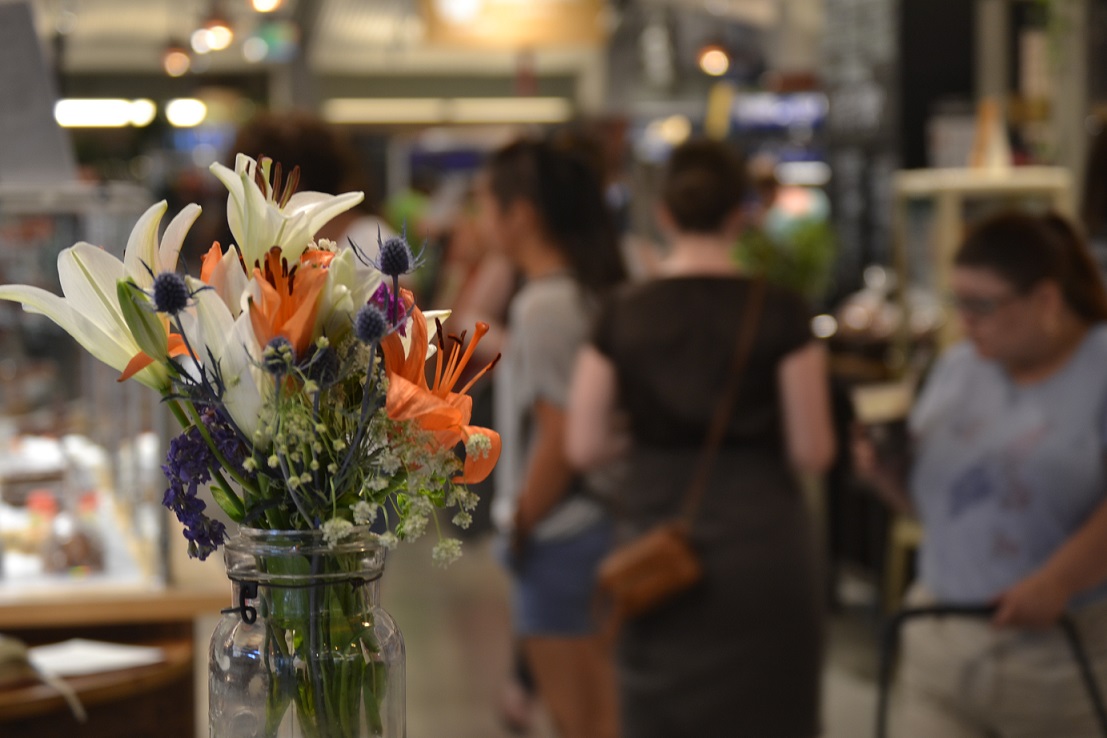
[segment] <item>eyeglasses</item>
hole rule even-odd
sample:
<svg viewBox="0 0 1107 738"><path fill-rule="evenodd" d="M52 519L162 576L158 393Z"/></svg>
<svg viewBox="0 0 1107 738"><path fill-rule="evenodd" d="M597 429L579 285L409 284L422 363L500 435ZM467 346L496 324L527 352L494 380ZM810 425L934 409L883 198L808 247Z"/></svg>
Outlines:
<svg viewBox="0 0 1107 738"><path fill-rule="evenodd" d="M951 307L957 311L973 317L989 317L1020 296L1016 294L1009 294L992 297L984 297L952 294L948 298Z"/></svg>

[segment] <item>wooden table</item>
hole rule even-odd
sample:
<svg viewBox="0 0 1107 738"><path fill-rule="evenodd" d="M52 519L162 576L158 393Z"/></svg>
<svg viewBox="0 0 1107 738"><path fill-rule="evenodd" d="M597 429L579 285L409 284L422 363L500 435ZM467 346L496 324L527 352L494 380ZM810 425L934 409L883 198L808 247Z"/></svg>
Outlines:
<svg viewBox="0 0 1107 738"><path fill-rule="evenodd" d="M193 620L198 616L214 614L230 603L229 587L224 590L82 593L64 597L52 596L0 601L0 632L19 638L32 646L78 637L121 643L157 646L164 650L165 660L154 665L68 678L89 714L87 723L76 722L63 698L50 687L31 681L0 690L0 736L10 738L195 738L194 652Z"/></svg>

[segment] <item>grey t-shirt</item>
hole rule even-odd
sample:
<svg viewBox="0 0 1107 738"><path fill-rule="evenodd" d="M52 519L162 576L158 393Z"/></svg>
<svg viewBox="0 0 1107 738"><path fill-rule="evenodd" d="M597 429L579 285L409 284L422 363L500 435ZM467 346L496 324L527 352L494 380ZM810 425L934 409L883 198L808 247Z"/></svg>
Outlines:
<svg viewBox="0 0 1107 738"><path fill-rule="evenodd" d="M493 520L501 531L510 532L534 437L532 408L539 399L563 408L567 405L569 387L578 350L586 341L591 330L590 313L583 294L569 275L556 275L527 282L514 299L509 310L507 339L501 361L496 369L495 428L502 436L502 452L495 470L496 491L492 509ZM536 539L547 540L571 535L600 520L605 514L602 505L590 495L570 494L538 524L533 534ZM590 476L589 487L594 483Z"/></svg>
<svg viewBox="0 0 1107 738"><path fill-rule="evenodd" d="M981 358L968 342L951 348L935 368L911 416L910 425L917 447L909 488L926 532L919 558L921 580L943 601L985 603L1042 565L1072 533L1078 529L1107 497L1107 326L1094 325L1067 364L1047 380L1024 386L1015 385L997 363ZM1107 596L1107 582L1074 599L1076 605Z"/></svg>

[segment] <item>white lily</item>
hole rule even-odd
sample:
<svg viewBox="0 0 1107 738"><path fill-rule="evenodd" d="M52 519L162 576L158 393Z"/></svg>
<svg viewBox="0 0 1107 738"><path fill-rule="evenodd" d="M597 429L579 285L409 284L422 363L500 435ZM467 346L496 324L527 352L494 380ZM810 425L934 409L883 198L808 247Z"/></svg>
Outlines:
<svg viewBox="0 0 1107 738"><path fill-rule="evenodd" d="M272 382L266 382L260 368L261 350L253 333L248 312L243 312L236 318L218 293L197 280L186 278L190 291L195 293L195 314L181 321L189 344L200 359L201 369L209 379L217 379L223 386L221 402L236 425L249 438L253 438L258 426L264 400L262 387L268 387Z"/></svg>
<svg viewBox="0 0 1107 738"><path fill-rule="evenodd" d="M378 270L360 264L352 249L346 248L339 251L331 261L328 267L327 279L321 294L316 323L329 338L336 339L345 334L352 326L355 314L372 296L377 290L382 282L382 276Z"/></svg>
<svg viewBox="0 0 1107 738"><path fill-rule="evenodd" d="M228 189L227 215L229 227L248 268L262 262L264 255L276 245L290 264L298 260L318 230L337 215L357 205L365 197L360 191L336 195L307 191L292 193L276 191L270 180L270 160L264 159L260 164L246 155L237 154L234 171L218 163L211 164L210 170Z"/></svg>
<svg viewBox="0 0 1107 738"><path fill-rule="evenodd" d="M0 285L0 299L20 302L26 311L44 315L68 333L95 358L122 372L141 349L124 318L117 294L117 283L129 277L142 288L149 288L154 280L149 272L175 271L184 236L200 213L200 206L190 205L173 218L159 246L158 227L168 204L164 200L150 207L137 222L130 235L122 261L100 248L81 241L58 255L58 271L63 297L30 285ZM165 367L155 362L133 376L140 383L160 391L168 387L168 375Z"/></svg>

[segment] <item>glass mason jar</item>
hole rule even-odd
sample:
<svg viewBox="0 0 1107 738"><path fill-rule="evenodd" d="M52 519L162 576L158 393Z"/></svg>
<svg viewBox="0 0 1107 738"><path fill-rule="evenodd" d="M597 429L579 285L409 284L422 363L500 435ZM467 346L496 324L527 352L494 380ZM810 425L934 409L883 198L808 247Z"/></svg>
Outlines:
<svg viewBox="0 0 1107 738"><path fill-rule="evenodd" d="M405 738L405 650L402 636L391 616L379 607L379 581L383 572L385 552L367 527L357 527L330 546L319 531L282 531L244 528L224 546L227 572L234 585L234 606L226 610L211 639L209 674L209 735L213 738Z"/></svg>

